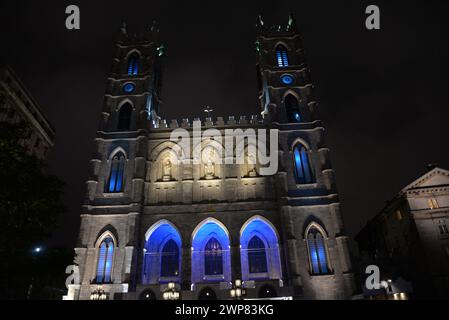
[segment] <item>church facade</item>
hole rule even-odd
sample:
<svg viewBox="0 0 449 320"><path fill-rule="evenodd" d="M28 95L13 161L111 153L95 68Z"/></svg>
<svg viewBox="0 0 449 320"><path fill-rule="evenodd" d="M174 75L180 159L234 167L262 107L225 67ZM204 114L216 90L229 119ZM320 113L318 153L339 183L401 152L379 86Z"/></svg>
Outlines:
<svg viewBox="0 0 449 320"><path fill-rule="evenodd" d="M111 299L161 299L168 289L178 291L181 299L229 299L231 286L237 278L243 281L247 298L348 299L355 290L347 238L345 234L334 175L330 162L329 151L324 140L324 129L316 113L317 106L300 36L290 16L287 26L267 28L260 18L257 23L256 55L261 116L194 119L165 121L161 117L162 62L165 48L159 43L157 25L141 36L130 36L123 26L117 41L112 71L108 78L99 128L95 139L96 151L91 161L85 202L82 208L79 238L75 251L80 273L79 283L71 284L66 299L90 299L93 292L99 288ZM262 175L264 166L259 160L249 161L252 156L250 142L244 136L250 132L259 140L261 132L276 132L277 141L265 140L277 162L276 172ZM197 151L202 161L195 161L172 137L180 132L195 136L197 127L203 134L187 144L189 149ZM230 131L244 143L240 146L245 162L236 164L237 146L228 148L217 137Z"/></svg>

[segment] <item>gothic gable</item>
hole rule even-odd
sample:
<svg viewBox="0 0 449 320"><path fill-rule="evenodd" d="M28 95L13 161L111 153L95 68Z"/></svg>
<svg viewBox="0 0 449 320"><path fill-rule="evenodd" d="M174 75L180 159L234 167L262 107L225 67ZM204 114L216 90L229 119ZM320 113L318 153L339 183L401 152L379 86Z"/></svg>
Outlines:
<svg viewBox="0 0 449 320"><path fill-rule="evenodd" d="M449 186L449 171L437 167L430 171L425 174L407 186L401 191L405 192L414 189L438 186Z"/></svg>

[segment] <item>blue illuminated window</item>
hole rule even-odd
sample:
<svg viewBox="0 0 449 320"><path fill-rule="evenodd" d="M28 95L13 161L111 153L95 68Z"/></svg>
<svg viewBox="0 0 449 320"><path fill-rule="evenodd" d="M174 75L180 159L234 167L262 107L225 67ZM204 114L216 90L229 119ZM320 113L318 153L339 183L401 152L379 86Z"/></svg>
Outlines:
<svg viewBox="0 0 449 320"><path fill-rule="evenodd" d="M136 53L132 53L130 57L128 59L128 75L137 75L139 72L139 55Z"/></svg>
<svg viewBox="0 0 449 320"><path fill-rule="evenodd" d="M132 93L135 89L135 85L132 83L126 83L123 87L123 91L126 93Z"/></svg>
<svg viewBox="0 0 449 320"><path fill-rule="evenodd" d="M101 243L99 249L98 261L97 266L97 272L96 283L111 283L111 275L112 267L114 252L114 243L112 238L108 236Z"/></svg>
<svg viewBox="0 0 449 320"><path fill-rule="evenodd" d="M290 75L286 74L287 75L282 75L281 78L282 83L287 84L285 85L289 85L293 84L294 80L294 77Z"/></svg>
<svg viewBox="0 0 449 320"><path fill-rule="evenodd" d="M120 108L118 119L118 131L128 131L130 128L131 119L132 111L132 105L128 102L124 103Z"/></svg>
<svg viewBox="0 0 449 320"><path fill-rule="evenodd" d="M295 168L295 179L297 184L308 184L313 183L314 179L312 171L310 164L308 152L302 144L299 144L295 146L293 153Z"/></svg>
<svg viewBox="0 0 449 320"><path fill-rule="evenodd" d="M123 183L125 164L126 159L124 154L121 152L119 152L112 158L111 163L111 169L109 179L108 187L107 191L111 193L118 192L122 192L123 190Z"/></svg>
<svg viewBox="0 0 449 320"><path fill-rule="evenodd" d="M179 249L177 243L173 239L169 239L164 246L161 253L161 277L171 277L179 275Z"/></svg>
<svg viewBox="0 0 449 320"><path fill-rule="evenodd" d="M149 233L146 234L146 239L144 247L144 258L142 272L142 284L151 284L166 283L172 281L177 282L181 273L182 240L178 231L168 220L160 220L148 229Z"/></svg>
<svg viewBox="0 0 449 320"><path fill-rule="evenodd" d="M302 121L300 114L299 105L299 103L297 99L294 95L290 94L289 94L284 98L284 102L286 110L288 121L288 122L293 123L297 123Z"/></svg>
<svg viewBox="0 0 449 320"><path fill-rule="evenodd" d="M257 236L253 236L248 244L248 253L249 273L267 273L267 263L266 250L264 242Z"/></svg>
<svg viewBox="0 0 449 320"><path fill-rule="evenodd" d="M285 67L289 66L289 63L287 49L282 45L278 45L276 48L276 59L278 67Z"/></svg>
<svg viewBox="0 0 449 320"><path fill-rule="evenodd" d="M312 274L325 274L329 273L327 258L326 247L324 238L321 232L317 228L313 227L309 230L307 237L307 241L309 253L309 257L311 268Z"/></svg>
<svg viewBox="0 0 449 320"><path fill-rule="evenodd" d="M204 250L205 275L223 275L223 253L222 248L219 242L216 238L212 237L207 243Z"/></svg>

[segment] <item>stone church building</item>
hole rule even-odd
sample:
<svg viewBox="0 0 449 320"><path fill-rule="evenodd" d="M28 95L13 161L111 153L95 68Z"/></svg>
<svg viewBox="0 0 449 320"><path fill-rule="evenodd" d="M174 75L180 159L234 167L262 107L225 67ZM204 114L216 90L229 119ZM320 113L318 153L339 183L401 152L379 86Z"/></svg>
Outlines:
<svg viewBox="0 0 449 320"><path fill-rule="evenodd" d="M316 113L317 106L302 44L294 20L290 17L287 26L266 27L260 17L257 22L257 38L255 43L261 115L248 118L243 116L167 121L162 119L162 63L165 48L159 43L157 25L141 36L130 36L123 26L116 43L112 70L108 77L99 127L95 139L96 151L91 160L85 202L82 208L79 239L75 251L80 273L79 283L71 284L66 299L90 299L93 291L101 289L108 299L161 299L169 287L179 293L181 299L229 299L231 287L236 279L241 279L246 290L246 298L345 299L350 297L354 287L347 236L344 229L334 175L330 162L329 149L324 142L324 129ZM238 136L244 136L250 128L259 136L262 128L276 132L279 141L266 140L278 161L277 171L269 175L260 174L264 165L259 161L231 162L236 156L235 149L225 148L218 138L204 135L207 129L223 135L230 129ZM195 125L201 125L202 136L188 146L199 151L202 160L196 163L170 136L177 130L193 135ZM243 145L245 158L250 158L249 143Z"/></svg>

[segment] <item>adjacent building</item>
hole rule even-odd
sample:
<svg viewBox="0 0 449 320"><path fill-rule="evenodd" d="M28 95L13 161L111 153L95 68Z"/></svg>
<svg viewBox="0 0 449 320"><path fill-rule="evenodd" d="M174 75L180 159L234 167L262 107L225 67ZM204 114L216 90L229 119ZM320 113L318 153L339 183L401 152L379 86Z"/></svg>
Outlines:
<svg viewBox="0 0 449 320"><path fill-rule="evenodd" d="M176 290L182 299L229 299L231 286L238 279L243 281L247 298L343 299L350 298L354 288L352 268L329 151L324 139L324 128L316 113L317 105L303 47L294 21L291 16L287 25L267 27L260 18L257 24L258 35L255 44L261 116L195 119L165 121L162 117L164 107L161 96L164 47L159 41L157 26L140 36L131 36L123 26L116 44L112 70L108 77L100 123L95 139L96 151L91 161L85 202L82 208L79 239L75 251L80 273L80 283L71 284L66 299L86 299L104 297L111 299L162 299L167 290ZM224 147L225 141L217 138L232 130L236 140L252 132L258 139L264 130L274 130L279 138L273 142L268 137L265 142L275 148L272 153L279 163L274 173L268 175L262 174L264 163L247 161L238 164L236 159L240 153L247 160L253 156L251 143L244 139L240 146ZM195 136L195 128L200 128L202 136L181 148L172 135ZM198 150L202 162L196 162L187 149Z"/></svg>
<svg viewBox="0 0 449 320"><path fill-rule="evenodd" d="M386 281L389 277L392 283L396 278L402 278L412 283L413 289L413 296L417 298L449 298L449 171L436 167L431 166L429 171L401 190L360 232L356 237L362 256L368 264L377 264Z"/></svg>
<svg viewBox="0 0 449 320"><path fill-rule="evenodd" d="M54 146L54 135L55 133L53 128L36 102L14 72L10 67L5 66L0 68L0 121L7 121L13 123L17 123L22 121L29 125L31 132L30 137L23 141L23 145L32 153L42 160L46 159L49 151Z"/></svg>

